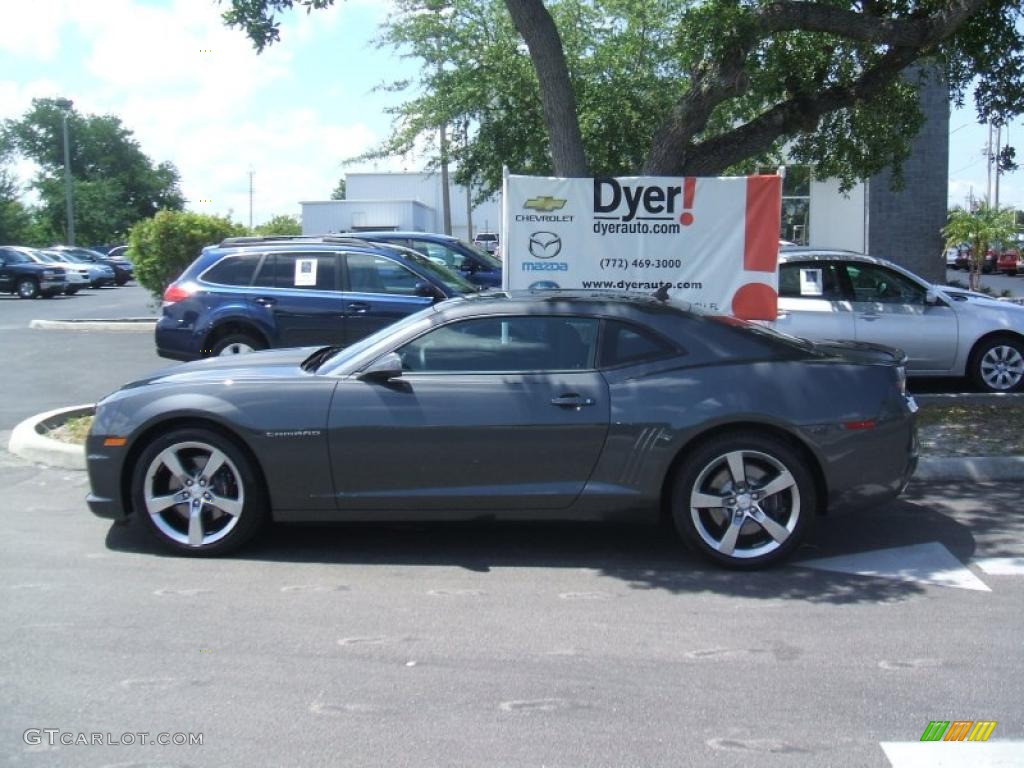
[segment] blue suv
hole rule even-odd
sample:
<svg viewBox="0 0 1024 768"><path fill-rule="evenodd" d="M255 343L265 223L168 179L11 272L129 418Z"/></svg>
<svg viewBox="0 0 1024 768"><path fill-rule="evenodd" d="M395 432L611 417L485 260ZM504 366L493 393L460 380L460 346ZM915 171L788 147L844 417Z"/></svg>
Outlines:
<svg viewBox="0 0 1024 768"><path fill-rule="evenodd" d="M433 261L461 274L467 280L477 286L494 288L502 286L502 262L487 252L447 235L434 233L391 231L358 232L358 237L367 240L398 245L418 251Z"/></svg>
<svg viewBox="0 0 1024 768"><path fill-rule="evenodd" d="M414 250L348 237L311 237L228 238L217 246L209 246L164 293L162 314L155 331L158 355L184 361L215 355L235 354L276 347L350 344L391 323L440 300L477 291L477 286Z"/></svg>

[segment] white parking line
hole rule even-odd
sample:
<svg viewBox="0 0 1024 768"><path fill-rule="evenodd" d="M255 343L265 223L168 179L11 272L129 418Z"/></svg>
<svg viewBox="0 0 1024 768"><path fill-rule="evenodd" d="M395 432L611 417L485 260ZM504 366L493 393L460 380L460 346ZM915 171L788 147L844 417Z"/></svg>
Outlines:
<svg viewBox="0 0 1024 768"><path fill-rule="evenodd" d="M973 560L973 564L987 574L999 576L1024 576L1024 557L998 557L994 558L985 558Z"/></svg>
<svg viewBox="0 0 1024 768"><path fill-rule="evenodd" d="M1024 768L1024 741L990 741L985 743L973 742L884 742L880 744L892 768Z"/></svg>
<svg viewBox="0 0 1024 768"><path fill-rule="evenodd" d="M991 591L989 587L967 568L940 543L930 542L922 544L852 554L792 563L796 566L835 572L891 579L907 582L922 583L980 591Z"/></svg>

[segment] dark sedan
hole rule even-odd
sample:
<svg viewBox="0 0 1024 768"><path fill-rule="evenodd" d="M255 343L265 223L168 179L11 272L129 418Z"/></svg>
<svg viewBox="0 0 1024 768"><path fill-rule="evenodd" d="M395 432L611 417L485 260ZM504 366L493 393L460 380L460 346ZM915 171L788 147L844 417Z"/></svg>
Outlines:
<svg viewBox="0 0 1024 768"><path fill-rule="evenodd" d="M476 295L436 304L346 348L276 350L188 363L127 386L100 402L87 445L91 508L98 516L121 520L132 513L166 547L189 554L221 554L242 545L267 521L359 521L497 519L652 519L668 514L685 541L702 554L730 567L757 567L778 561L793 552L817 514L888 500L901 492L916 463L913 403L905 394L901 353L883 347L851 343L812 344L740 321L701 315L678 304L646 296L543 291Z"/></svg>

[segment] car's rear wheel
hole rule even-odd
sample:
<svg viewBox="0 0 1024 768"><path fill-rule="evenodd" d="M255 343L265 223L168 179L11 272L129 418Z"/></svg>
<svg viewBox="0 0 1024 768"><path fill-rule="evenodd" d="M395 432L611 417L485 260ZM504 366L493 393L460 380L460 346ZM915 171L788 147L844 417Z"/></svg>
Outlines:
<svg viewBox="0 0 1024 768"><path fill-rule="evenodd" d="M211 353L213 356L245 354L264 349L265 345L254 336L244 333L231 333L219 339L214 343Z"/></svg>
<svg viewBox="0 0 1024 768"><path fill-rule="evenodd" d="M30 278L23 278L17 282L16 288L17 294L21 299L34 299L40 294L40 290L36 281Z"/></svg>
<svg viewBox="0 0 1024 768"><path fill-rule="evenodd" d="M221 555L236 549L254 536L267 519L267 506L262 484L253 464L233 441L212 430L196 428L174 430L156 439L145 448L134 467L132 489L134 510L146 527L162 545L176 552L194 555Z"/></svg>
<svg viewBox="0 0 1024 768"><path fill-rule="evenodd" d="M815 484L803 457L783 441L766 435L731 434L712 439L700 445L689 455L677 474L671 497L672 516L679 535L696 551L719 564L738 569L751 569L775 564L790 555L806 534L816 509Z"/></svg>
<svg viewBox="0 0 1024 768"><path fill-rule="evenodd" d="M78 292L79 288L78 286L69 286L64 289L63 293L66 295L74 295Z"/></svg>
<svg viewBox="0 0 1024 768"><path fill-rule="evenodd" d="M1006 337L990 339L977 348L971 356L970 371L972 380L980 389L990 392L1014 392L1024 390L1024 343L1018 340Z"/></svg>

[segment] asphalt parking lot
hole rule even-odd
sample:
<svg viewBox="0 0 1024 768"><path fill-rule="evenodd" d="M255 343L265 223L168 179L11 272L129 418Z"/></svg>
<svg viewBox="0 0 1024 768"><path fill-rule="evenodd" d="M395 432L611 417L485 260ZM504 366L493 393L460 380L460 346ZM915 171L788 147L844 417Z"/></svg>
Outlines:
<svg viewBox="0 0 1024 768"><path fill-rule="evenodd" d="M0 764L16 766L229 766L336 765L467 766L874 766L1024 764L1024 702L1015 683L1024 674L1024 521L1017 484L913 484L904 498L858 516L824 520L791 566L743 575L717 570L681 551L660 528L546 525L275 526L239 556L218 561L168 557L154 550L137 526L114 526L88 513L84 473L42 468L0 451L5 531L0 548ZM29 330L30 316L68 311L67 317L138 316L145 293L128 287L45 303L0 300L0 350L6 362L0 431L45 408L95 400L121 383L169 364L154 355L151 334ZM997 720L990 743L921 743L919 738L931 720ZM137 743L66 746L30 729ZM160 734L201 734L202 745L149 745Z"/></svg>

